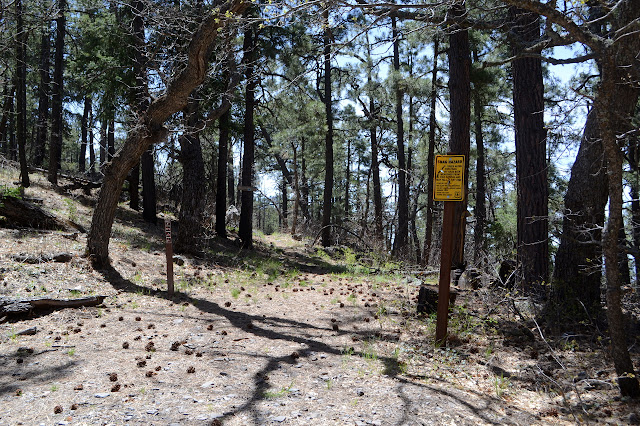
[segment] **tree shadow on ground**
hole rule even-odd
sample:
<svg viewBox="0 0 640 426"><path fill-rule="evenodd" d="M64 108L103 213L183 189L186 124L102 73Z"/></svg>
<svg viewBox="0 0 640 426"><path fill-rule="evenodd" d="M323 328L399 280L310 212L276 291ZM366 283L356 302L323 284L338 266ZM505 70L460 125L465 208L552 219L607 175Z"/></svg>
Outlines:
<svg viewBox="0 0 640 426"><path fill-rule="evenodd" d="M47 367L41 366L35 367L33 362L37 356L56 349L50 349L34 353L30 352L24 348L19 348L13 353L0 358L0 396L10 393L15 393L21 388L20 383L28 383L37 384L52 381L59 380L66 376L71 374L78 364L76 361L68 361L62 365ZM29 363L29 370L24 373L18 373L15 365Z"/></svg>
<svg viewBox="0 0 640 426"><path fill-rule="evenodd" d="M165 292L156 292L154 296L172 301L187 301L202 312L226 318L232 325L256 337L299 344L304 348L297 351L300 359L308 359L312 354L323 353L329 355L342 355L342 349L328 344L322 341L306 337L301 333L305 330L320 330L330 332L330 328L319 327L293 320L277 317L266 317L228 310L212 301L179 293L171 297ZM412 417L410 410L412 401L405 393L404 389L408 386L418 387L448 399L469 411L481 421L491 424L499 424L503 414L490 406L500 400L476 391L459 392L445 390L412 381L400 376L400 370L395 359L387 357L379 357L383 364L387 366L389 377L398 382L397 396L404 401L401 418L397 421L398 425L406 424ZM264 378L285 364L293 365L297 362L296 357L284 356L278 357L263 355L267 361L265 366L253 375L254 386L251 397L231 412L224 413L223 421L241 413L252 414L255 425L264 422L255 408L258 402L264 400L268 385ZM113 267L99 271L108 282L117 290L138 294L149 289L133 283L125 278ZM535 417L529 413L513 408L514 414L530 423L535 422ZM286 326L299 332L299 335L290 334L267 328L267 326ZM469 401L468 393L474 394L483 404L475 405ZM366 354L354 350L352 355L365 358ZM367 332L349 332L362 336L368 336Z"/></svg>

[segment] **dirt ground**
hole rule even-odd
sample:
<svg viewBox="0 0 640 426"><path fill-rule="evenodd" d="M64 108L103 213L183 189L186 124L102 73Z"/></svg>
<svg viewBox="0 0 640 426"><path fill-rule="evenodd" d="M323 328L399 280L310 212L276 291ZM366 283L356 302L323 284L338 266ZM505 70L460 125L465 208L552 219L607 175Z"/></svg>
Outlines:
<svg viewBox="0 0 640 426"><path fill-rule="evenodd" d="M350 251L323 252L283 235L256 235L257 251L245 253L233 243L215 242L204 258L184 258L184 264L174 264L177 295L167 296L162 226L145 225L123 203L119 211L110 247L112 269L95 272L84 257L86 234L0 228L0 295L21 298L45 296L64 299L95 295L107 296L102 306L49 311L26 318L0 318L0 425L114 424L289 425L563 424L582 423L626 424L638 421L638 403L619 399L605 334L543 337L533 321L517 320L505 291L494 289L461 289L448 326L452 336L446 348L433 345L434 318L415 316L415 299L420 283L433 282L434 276L413 273L383 260L362 262ZM41 178L24 195L41 199L44 208L89 227L91 199L79 193L61 197ZM46 254L71 252L71 262L22 263L11 259L15 254ZM9 184L15 173L3 170L0 183ZM35 335L19 335L30 327L37 327Z"/></svg>

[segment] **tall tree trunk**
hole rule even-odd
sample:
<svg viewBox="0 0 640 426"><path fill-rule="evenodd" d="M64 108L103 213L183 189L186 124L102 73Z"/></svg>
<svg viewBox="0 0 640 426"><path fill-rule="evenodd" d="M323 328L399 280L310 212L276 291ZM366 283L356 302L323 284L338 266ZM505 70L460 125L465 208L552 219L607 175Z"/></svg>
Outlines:
<svg viewBox="0 0 640 426"><path fill-rule="evenodd" d="M296 235L297 231L298 221L300 202L300 192L299 177L298 168L297 149L294 142L292 142L293 159L294 175L294 200L293 217L291 231L291 235Z"/></svg>
<svg viewBox="0 0 640 426"><path fill-rule="evenodd" d="M409 229L415 255L414 260L416 264L420 264L422 257L421 248L416 223L418 211L418 202L419 194L418 189L422 184L422 180L416 187L415 195L412 200L411 192L414 185L413 160L414 126L415 119L414 112L414 96L409 96L409 132L407 156L407 190L411 208L409 219ZM413 69L413 61L410 64L410 77L414 78Z"/></svg>
<svg viewBox="0 0 640 426"><path fill-rule="evenodd" d="M640 140L635 139L630 142L628 155L632 172L632 175L629 180L631 203L631 232L634 250L635 278L636 287L640 281L640 160L638 146Z"/></svg>
<svg viewBox="0 0 640 426"><path fill-rule="evenodd" d="M89 119L91 112L92 105L92 101L90 96L86 96L84 100L84 105L82 118L81 123L81 139L80 154L78 160L78 169L80 173L85 173L86 169L86 154L88 141L88 137Z"/></svg>
<svg viewBox="0 0 640 426"><path fill-rule="evenodd" d="M64 67L64 41L66 28L66 0L58 0L58 16L56 20L56 33L53 84L52 87L52 129L50 139L48 180L53 184L57 186L57 176L60 165L63 136L63 105L64 89L63 85Z"/></svg>
<svg viewBox="0 0 640 426"><path fill-rule="evenodd" d="M470 146L470 52L468 30L453 28L450 37L449 59L450 75L449 79L451 128L449 148L452 153L465 156L464 188L464 199L460 202L455 202L454 213L454 221L452 269L464 269L466 265L464 253L468 190L468 171ZM462 17L467 15L463 0L452 5L450 12L453 17Z"/></svg>
<svg viewBox="0 0 640 426"><path fill-rule="evenodd" d="M107 161L111 161L115 152L115 131L114 127L115 125L113 117L108 120L107 139ZM112 109L111 113L113 114L114 112Z"/></svg>
<svg viewBox="0 0 640 426"><path fill-rule="evenodd" d="M344 214L344 221L348 223L350 216L350 195L351 165L351 139L347 137L347 144L345 176Z"/></svg>
<svg viewBox="0 0 640 426"><path fill-rule="evenodd" d="M325 28L323 34L324 81L324 93L323 98L325 108L327 131L325 137L325 170L323 199L322 222L322 246L325 247L331 246L332 242L331 223L334 171L334 151L333 147L334 137L332 100L331 57L331 43L332 35L329 26L329 11L328 6L326 3L323 12L323 17Z"/></svg>
<svg viewBox="0 0 640 426"><path fill-rule="evenodd" d="M605 217L604 211L608 197L606 166L604 162L602 141L600 137L598 111L596 105L588 114L579 150L571 170L571 174L564 200L564 215L559 247L556 253L552 284L552 296L547 307L549 312L562 322L564 315L569 315L572 319L595 318L601 306L601 293L600 288L602 273L601 269L602 261L601 240Z"/></svg>
<svg viewBox="0 0 640 426"><path fill-rule="evenodd" d="M10 137L9 126L13 112L13 102L14 98L15 84L6 81L3 93L3 97L4 99L2 111L2 117L0 120L0 144L2 144L1 152L3 152L5 156L9 157L9 141Z"/></svg>
<svg viewBox="0 0 640 426"><path fill-rule="evenodd" d="M476 267L482 268L485 263L485 240L484 236L485 232L486 213L485 200L486 194L485 171L485 158L484 143L482 127L483 112L484 108L479 89L477 89L473 95L474 107L474 118L476 149L477 153L476 168L476 192L474 212L475 219L474 238L474 251L473 262ZM478 61L477 50L473 51L474 61Z"/></svg>
<svg viewBox="0 0 640 426"><path fill-rule="evenodd" d="M300 158L301 156L301 175L300 179L302 184L300 189L301 197L300 206L302 214L306 221L310 220L311 216L309 210L309 183L307 179L306 172L306 159L305 154L306 150L306 141L303 136L301 139Z"/></svg>
<svg viewBox="0 0 640 426"><path fill-rule="evenodd" d="M287 179L283 176L281 183L282 196L281 205L282 205L281 210L282 212L280 220L280 227L282 231L286 232L288 228L288 190L287 186L288 184Z"/></svg>
<svg viewBox="0 0 640 426"><path fill-rule="evenodd" d="M617 87L627 80L627 72L617 67L628 63L617 64L613 55L602 62L601 88L598 92L597 104L603 112L600 116L600 127L607 166L609 197L609 213L603 239L603 250L605 261L606 283L607 317L611 339L611 354L618 377L617 381L623 396L636 397L640 395L640 388L629 352L626 328L621 305L622 295L619 268L619 231L622 226L623 196L623 156L618 144L617 132L623 132L627 126L620 126L633 113L633 108L616 109L626 103L621 97L633 97L637 103L638 89L626 88L631 94L616 96ZM638 81L633 79L634 84ZM621 115L616 117L616 113Z"/></svg>
<svg viewBox="0 0 640 426"><path fill-rule="evenodd" d="M254 63L256 56L257 44L255 26L248 26L245 31L244 46L243 45L244 55L246 84L245 95L245 113L242 170L242 178L241 207L239 229L239 235L244 249L251 249L253 245L252 237L253 231L253 176L255 141L254 110L255 106L255 97L256 77L254 72L255 68Z"/></svg>
<svg viewBox="0 0 640 426"><path fill-rule="evenodd" d="M145 2L137 0L132 3L133 22L132 24L134 40L133 64L135 81L135 85L132 91L137 115L140 115L148 106L148 82L146 64L146 54L145 31L144 14ZM129 187L130 208L138 212L140 208L139 185L140 187L140 163L137 163L131 170L128 175Z"/></svg>
<svg viewBox="0 0 640 426"><path fill-rule="evenodd" d="M408 232L409 226L409 212L407 182L407 173L404 140L403 105L404 92L401 87L400 78L399 37L396 22L396 17L392 15L391 19L392 25L393 49L393 67L396 74L396 84L395 91L396 103L395 107L397 126L397 135L398 185L398 198L397 202L398 216L398 224L393 246L393 251L397 257L404 258L408 255L409 241Z"/></svg>
<svg viewBox="0 0 640 426"><path fill-rule="evenodd" d="M548 190L546 156L546 132L543 119L544 103L544 89L541 59L528 57L515 59L512 64L513 76L513 92L516 156L517 200L517 254L523 289L527 293L541 293L541 284L548 281L549 271L548 232ZM537 15L514 8L510 8L513 38L512 50L515 55L519 54L527 47L535 43L540 37L540 19Z"/></svg>
<svg viewBox="0 0 640 426"><path fill-rule="evenodd" d="M96 173L96 158L94 146L94 134L93 127L94 123L93 116L93 111L90 112L89 124L88 145L90 166L89 171L90 176L93 177Z"/></svg>
<svg viewBox="0 0 640 426"><path fill-rule="evenodd" d="M205 169L198 129L199 115L199 103L194 95L189 101L184 113L184 118L187 130L179 138L181 149L180 158L183 168L183 187L182 197L178 219L179 226L175 244L176 252L196 254L200 253L203 245L202 235L204 234L203 221L205 206Z"/></svg>
<svg viewBox="0 0 640 426"><path fill-rule="evenodd" d="M377 134L377 119L378 109L375 103L375 95L373 78L372 74L373 68L373 61L371 55L371 45L369 41L369 35L367 32L367 80L369 103L369 130L371 153L371 171L373 182L374 226L374 233L373 238L378 244L382 244L384 240L383 229L383 214L382 197L380 173Z"/></svg>
<svg viewBox="0 0 640 426"><path fill-rule="evenodd" d="M437 34L434 38L434 44L433 65L431 79L430 113L429 118L429 131L427 153L427 200L425 224L425 233L423 251L422 265L426 267L429 263L432 243L434 207L433 191L435 147L436 126L437 82L437 73L439 42Z"/></svg>
<svg viewBox="0 0 640 426"><path fill-rule="evenodd" d="M17 130L17 141L19 154L21 185L26 188L30 186L27 161L26 156L26 140L27 136L26 127L26 51L26 33L24 27L22 0L15 0L16 20L16 30L17 34L16 41L16 61L17 65L16 80L16 100L17 118L16 122Z"/></svg>
<svg viewBox="0 0 640 426"><path fill-rule="evenodd" d="M153 146L151 146L141 155L142 182L143 190L143 220L152 224L157 224L157 209L156 196L154 163Z"/></svg>
<svg viewBox="0 0 640 426"><path fill-rule="evenodd" d="M36 137L33 162L36 167L41 167L44 159L45 154L48 130L49 114L50 67L50 28L47 22L42 31L41 42L40 65L39 76L40 74L40 81L38 91L38 116Z"/></svg>
<svg viewBox="0 0 640 426"><path fill-rule="evenodd" d="M227 180L229 156L230 125L231 117L231 110L229 110L221 116L219 123L219 140L218 157L217 178L216 182L217 186L216 197L216 221L215 226L216 234L223 238L227 238L226 225L227 195ZM231 195L234 192L230 190Z"/></svg>
<svg viewBox="0 0 640 426"><path fill-rule="evenodd" d="M99 155L100 159L100 170L102 170L107 161L106 154L106 149L108 144L107 140L107 136L108 120L103 116L101 120L100 137Z"/></svg>
<svg viewBox="0 0 640 426"><path fill-rule="evenodd" d="M228 202L230 206L236 206L236 189L237 191L235 181L234 158L231 139L230 138L228 151L229 159L227 167L227 178L228 198Z"/></svg>
<svg viewBox="0 0 640 426"><path fill-rule="evenodd" d="M603 240L603 251L605 260L606 282L607 318L611 339L611 355L618 378L617 382L623 396L636 397L640 396L640 385L629 353L627 329L622 310L619 265L619 241L620 229L623 225L623 153L619 144L627 141L629 132L634 129L631 119L636 111L640 89L638 85L640 78L640 64L637 53L640 49L640 38L632 31L637 31L637 22L640 17L640 3L632 0L625 0L616 5L618 10L612 16L613 21L612 30L628 29L627 37L618 37L610 44L606 44L601 56L601 77L595 103L600 109L599 121L607 168L609 195L609 212Z"/></svg>
<svg viewBox="0 0 640 426"><path fill-rule="evenodd" d="M620 280L622 285L627 285L631 284L630 270L628 256L626 250L627 245L626 233L623 220L619 232L619 247L621 247L618 254L619 260L619 268Z"/></svg>

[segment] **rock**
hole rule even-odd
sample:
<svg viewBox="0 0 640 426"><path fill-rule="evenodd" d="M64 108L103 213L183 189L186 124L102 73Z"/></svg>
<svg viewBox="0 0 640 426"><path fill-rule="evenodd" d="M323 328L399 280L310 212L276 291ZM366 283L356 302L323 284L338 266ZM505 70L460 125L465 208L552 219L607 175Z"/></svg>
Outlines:
<svg viewBox="0 0 640 426"><path fill-rule="evenodd" d="M105 398L111 395L109 394L111 393L96 393L94 396L94 397L99 398Z"/></svg>
<svg viewBox="0 0 640 426"><path fill-rule="evenodd" d="M270 419L274 422L276 422L280 423L285 421L286 420L286 416L275 416L277 417L273 417Z"/></svg>
<svg viewBox="0 0 640 426"><path fill-rule="evenodd" d="M185 263L185 259L181 256L173 256L173 262L179 266L183 266Z"/></svg>
<svg viewBox="0 0 640 426"><path fill-rule="evenodd" d="M357 395L361 397L365 395L364 391L361 389L357 389L356 392Z"/></svg>

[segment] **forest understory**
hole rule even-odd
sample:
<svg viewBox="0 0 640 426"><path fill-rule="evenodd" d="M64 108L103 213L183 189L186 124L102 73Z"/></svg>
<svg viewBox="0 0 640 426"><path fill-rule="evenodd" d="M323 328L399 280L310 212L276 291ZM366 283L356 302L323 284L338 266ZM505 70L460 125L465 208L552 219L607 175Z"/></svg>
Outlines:
<svg viewBox="0 0 640 426"><path fill-rule="evenodd" d="M174 266L176 294L168 297L163 227L148 225L122 202L118 210L110 247L112 269L95 270L84 256L87 236L83 233L0 228L0 297L19 299L38 297L69 299L101 295L105 302L95 307L35 311L23 317L0 317L0 425L31 424L198 424L216 425L281 424L419 425L424 424L564 424L583 423L640 424L638 401L620 398L608 349L609 342L604 323L577 324L574 332L555 333L536 321L528 302L499 286L457 289L458 296L450 315L449 338L445 346L434 345L435 316L416 315L416 296L421 285L437 285L437 273L411 270L385 257L343 247L322 249L284 234L256 235L255 249L246 251L235 242L213 239L201 258L179 257ZM24 199L38 200L45 210L88 229L94 198L76 191L59 194L42 176L33 175L33 185L25 191ZM630 324L637 324L637 295L630 288L624 301ZM11 188L18 171L3 169L0 184ZM640 352L632 331L631 354L637 366ZM70 260L56 263L54 254L70 253Z"/></svg>

